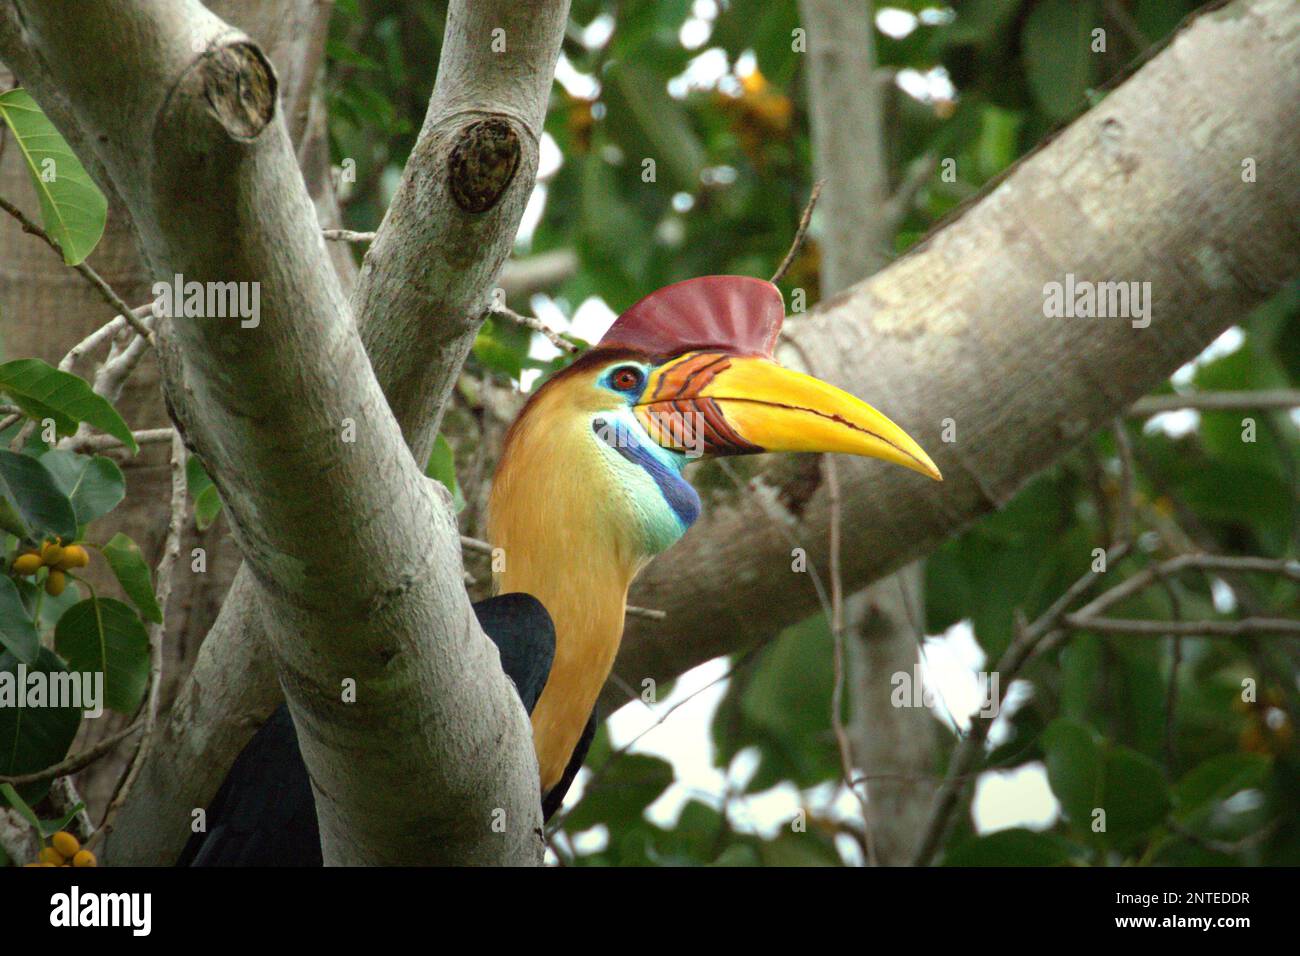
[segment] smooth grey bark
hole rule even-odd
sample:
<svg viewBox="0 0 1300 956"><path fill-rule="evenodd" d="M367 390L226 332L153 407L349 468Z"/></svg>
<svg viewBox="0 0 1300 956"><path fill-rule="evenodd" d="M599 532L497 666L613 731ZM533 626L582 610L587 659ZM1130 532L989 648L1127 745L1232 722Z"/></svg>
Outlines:
<svg viewBox="0 0 1300 956"><path fill-rule="evenodd" d="M7 217L0 217L0 334L7 359L34 355L56 365L69 348L113 316L109 306L50 250ZM204 550L204 572L192 573L188 559L179 566L167 618L162 702L164 714L187 676L201 642L219 613L240 559L223 520L202 532L187 526L182 551ZM67 110L64 94L50 86L34 54L17 36L21 29L14 6L0 2L0 33L12 31L6 49L16 53L15 64L111 198L106 231L89 262L131 305L149 300L151 279L128 213ZM285 104L303 103L313 86L324 48L330 5L313 0L219 0L208 7L255 38L276 67ZM152 567L160 554L168 521L170 477L165 442L120 462L127 480L128 499L91 531L91 540L103 540L120 530L137 542ZM289 122L305 179L324 225L338 225L321 112L317 109L314 122ZM151 354L144 356L115 405L135 429L170 425L162 400L158 368ZM133 751L134 739L77 775L77 787L96 818L102 813ZM0 131L0 193L39 221L39 208L26 165L12 138ZM130 721L125 716L109 715L85 723L73 750L80 751L117 732ZM333 261L347 289L356 273L349 250L333 243ZM112 587L112 577L101 563L88 568L94 586ZM8 70L0 64L0 89L11 86ZM90 379L93 369L87 362L73 370ZM287 115L297 117L301 110L286 105Z"/></svg>
<svg viewBox="0 0 1300 956"><path fill-rule="evenodd" d="M445 397L486 308L497 273L510 250L534 180L547 95L567 13L567 2L530 3L454 3L449 13L437 83L422 131L394 201L364 262L351 302L376 376L419 462L426 459ZM256 583L248 567L241 569L216 627L210 633L165 729L169 745L155 748L137 786L137 797L125 807L108 845L113 861L160 865L173 859L187 835L190 809L208 804L235 756L278 701L279 689L262 653L263 626L249 593ZM471 208L484 197L467 196L485 181L500 191L488 209ZM464 167L500 170L513 162L509 175L455 178ZM457 861L454 845L436 848L447 861ZM504 50L493 47L493 30L503 30Z"/></svg>
<svg viewBox="0 0 1300 956"><path fill-rule="evenodd" d="M895 198L891 193L875 47L874 4L860 0L800 0L801 19L808 33L809 84L808 92L816 169L825 182L820 202L821 292L826 298L886 266L891 239L907 206L906 186ZM937 739L935 723L926 709L893 707L892 675L912 675L924 622L923 564L918 562L847 597L843 608L844 676L850 718L846 729L854 764L865 778L871 858L887 866L907 862L922 830L934 787L924 781L935 765ZM850 533L844 546L856 544Z"/></svg>
<svg viewBox="0 0 1300 956"><path fill-rule="evenodd" d="M327 862L538 862L541 852L535 764L527 720L471 610L462 585L458 537L447 503L412 457L373 373L327 254L289 142L272 69L255 45L196 4L46 3L21 7L33 47L131 212L156 275L260 283L261 316L256 328L206 317L159 323L167 396L188 441L201 452L219 486L255 586L255 597L312 776ZM340 704L340 681L356 681L356 703Z"/></svg>
<svg viewBox="0 0 1300 956"><path fill-rule="evenodd" d="M882 406L931 453L946 479L938 485L904 470L856 459L839 461L845 534L857 543L843 558L845 587L858 587L904 565L1011 498L1022 484L1154 386L1300 271L1300 172L1295 165L1300 129L1293 121L1294 91L1300 87L1300 20L1289 0L1243 0L1196 18L1164 49L1095 107L1010 171L980 199L891 266L787 326L816 374ZM670 678L697 664L765 640L817 609L812 587L790 573L789 544L748 498L718 492L706 498L704 516L674 549L672 561L650 566L631 591L630 602L667 611L666 621L629 620L615 672L630 685ZM1080 279L1151 282L1152 316L1149 328L1135 328L1125 319L1049 319L1044 316L1044 283L1063 281L1068 272ZM824 488L808 493L786 479L775 462L755 482L767 503L790 508L789 525L818 567L825 567L828 510ZM602 703L615 708L626 698L611 681ZM956 442L941 441L944 419L954 421ZM721 574L681 575L679 568L727 569ZM1242 163L1250 159L1258 172L1254 182L1244 181ZM800 364L793 348L781 358Z"/></svg>

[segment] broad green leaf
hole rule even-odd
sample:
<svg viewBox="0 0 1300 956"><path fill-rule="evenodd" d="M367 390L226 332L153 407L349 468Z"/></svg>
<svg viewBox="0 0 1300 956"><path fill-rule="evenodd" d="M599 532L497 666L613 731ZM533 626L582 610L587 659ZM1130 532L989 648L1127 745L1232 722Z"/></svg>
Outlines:
<svg viewBox="0 0 1300 956"><path fill-rule="evenodd" d="M1011 828L971 839L946 852L942 861L944 866L1056 866L1085 855L1085 849L1056 835L1019 828Z"/></svg>
<svg viewBox="0 0 1300 956"><path fill-rule="evenodd" d="M104 672L104 705L117 712L130 715L138 707L146 691L149 675L149 641L144 627L136 613L124 603L112 599L90 598L72 606L59 620L55 634L55 647L73 670Z"/></svg>
<svg viewBox="0 0 1300 956"><path fill-rule="evenodd" d="M1093 812L1099 805L1102 756L1094 730L1083 724L1072 720L1056 719L1046 728L1041 741L1051 789L1061 803L1066 816L1076 827L1086 831L1091 825Z"/></svg>
<svg viewBox="0 0 1300 956"><path fill-rule="evenodd" d="M1105 755L1102 805L1106 811L1106 831L1103 838L1109 845L1124 848L1163 821L1170 810L1169 793L1161 767L1150 758L1127 747L1115 746Z"/></svg>
<svg viewBox="0 0 1300 956"><path fill-rule="evenodd" d="M40 648L38 632L13 580L6 575L0 578L0 646L8 650L23 663L30 665L36 663Z"/></svg>
<svg viewBox="0 0 1300 956"><path fill-rule="evenodd" d="M138 547L128 536L119 532L103 546L102 551L120 585L145 619L160 624L164 619L153 588L150 571Z"/></svg>
<svg viewBox="0 0 1300 956"><path fill-rule="evenodd" d="M1170 807L1169 793L1161 769L1153 760L1127 747L1103 744L1088 725L1057 718L1044 732L1042 740L1050 784L1076 831L1122 850L1164 819ZM1104 822L1104 830L1093 829Z"/></svg>
<svg viewBox="0 0 1300 956"><path fill-rule="evenodd" d="M12 130L16 144L26 161L40 204L45 231L57 242L67 265L76 265L83 261L95 247L104 231L107 213L107 202L69 146L30 95L24 89L14 89L0 95L0 117Z"/></svg>
<svg viewBox="0 0 1300 956"><path fill-rule="evenodd" d="M1178 783L1174 792L1177 815L1187 818L1224 800L1245 789L1261 786L1271 772L1272 762L1268 756L1251 753L1227 753L1211 757L1187 773Z"/></svg>
<svg viewBox="0 0 1300 956"><path fill-rule="evenodd" d="M0 775L8 776L32 773L57 763L66 756L79 727L82 714L78 708L41 706L17 707L5 697L7 690L16 690L19 662L12 654L0 653L0 715ZM27 665L28 684L35 673L54 674L67 672L69 668L51 651L42 647L35 665ZM28 804L37 804L49 790L49 782L15 788Z"/></svg>
<svg viewBox="0 0 1300 956"><path fill-rule="evenodd" d="M426 470L426 475L437 480L445 486L452 496L454 509L457 514L465 508L466 502L457 481L454 465L454 451L443 435L438 433Z"/></svg>
<svg viewBox="0 0 1300 956"><path fill-rule="evenodd" d="M68 542L76 539L77 521L72 504L59 488L50 472L37 459L0 449L0 526L19 537L34 540L57 536Z"/></svg>
<svg viewBox="0 0 1300 956"><path fill-rule="evenodd" d="M39 460L51 474L58 486L69 499L75 512L77 524L83 527L111 510L125 498L125 480L119 467L111 459L101 456L90 457L58 449L43 454Z"/></svg>
<svg viewBox="0 0 1300 956"><path fill-rule="evenodd" d="M89 384L77 376L57 369L38 359L17 359L0 365L0 390L10 395L23 411L34 419L53 418L58 435L69 435L76 431L77 423L84 422L118 439L134 454L139 449L128 426L109 402L94 392Z"/></svg>
<svg viewBox="0 0 1300 956"><path fill-rule="evenodd" d="M576 832L607 822L613 830L626 821L640 820L646 808L657 799L674 781L673 767L662 759L644 754L631 753L612 757L613 763L591 782L582 802L570 813L565 822L566 829Z"/></svg>

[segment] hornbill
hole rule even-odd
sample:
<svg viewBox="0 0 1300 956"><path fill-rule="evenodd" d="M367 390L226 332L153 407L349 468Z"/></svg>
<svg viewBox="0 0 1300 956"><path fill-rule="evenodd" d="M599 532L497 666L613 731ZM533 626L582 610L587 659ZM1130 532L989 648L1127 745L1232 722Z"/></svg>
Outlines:
<svg viewBox="0 0 1300 956"><path fill-rule="evenodd" d="M628 588L638 572L686 531L700 513L700 498L681 473L692 458L767 452L835 452L880 458L941 481L940 472L918 444L880 412L839 388L777 364L772 357L785 312L781 292L770 282L742 276L708 276L676 283L650 294L621 315L596 345L533 393L507 434L488 502L489 539L505 559L496 581L499 596L474 604L480 624L495 644L531 718L545 818L558 808L582 762L596 725L595 702L614 664L622 633ZM208 832L193 836L180 861L196 865L319 865L321 857L312 791L289 714L282 705L241 754L207 813Z"/></svg>

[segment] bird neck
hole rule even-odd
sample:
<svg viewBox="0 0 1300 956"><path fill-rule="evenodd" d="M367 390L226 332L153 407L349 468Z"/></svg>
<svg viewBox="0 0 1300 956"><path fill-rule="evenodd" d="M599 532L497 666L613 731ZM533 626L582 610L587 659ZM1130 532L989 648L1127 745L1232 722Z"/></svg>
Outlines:
<svg viewBox="0 0 1300 956"><path fill-rule="evenodd" d="M651 474L596 438L591 415L547 407L546 396L540 394L512 429L495 477L489 503L489 535L504 563L496 575L499 593L524 592L536 597L549 612L556 630L556 652L548 682L531 715L543 793L559 781L614 663L621 639L627 592L633 578L652 556L678 538L685 527Z"/></svg>

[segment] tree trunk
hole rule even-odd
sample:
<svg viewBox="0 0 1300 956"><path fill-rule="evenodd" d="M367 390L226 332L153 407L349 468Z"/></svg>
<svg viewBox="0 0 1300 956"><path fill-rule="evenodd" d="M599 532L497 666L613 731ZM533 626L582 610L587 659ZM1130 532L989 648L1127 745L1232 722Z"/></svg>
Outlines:
<svg viewBox="0 0 1300 956"><path fill-rule="evenodd" d="M881 94L875 54L874 3L845 0L800 0L801 17L809 36L809 100L817 172L826 181L821 201L821 293L828 298L885 266L898 218L905 212L905 202L891 202ZM934 767L936 743L934 723L926 709L891 707L890 680L895 673L912 674L924 619L922 562L918 562L848 597L843 614L846 695L852 716L848 728L854 766L867 778L869 844L874 861L887 865L907 862L924 823L933 788L921 781ZM844 545L857 546L851 533Z"/></svg>

